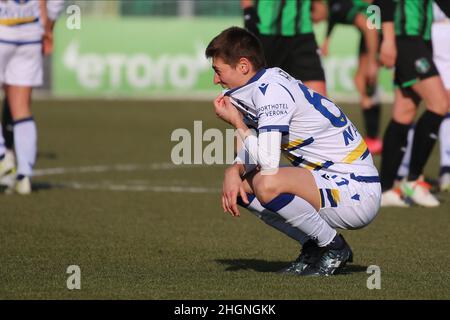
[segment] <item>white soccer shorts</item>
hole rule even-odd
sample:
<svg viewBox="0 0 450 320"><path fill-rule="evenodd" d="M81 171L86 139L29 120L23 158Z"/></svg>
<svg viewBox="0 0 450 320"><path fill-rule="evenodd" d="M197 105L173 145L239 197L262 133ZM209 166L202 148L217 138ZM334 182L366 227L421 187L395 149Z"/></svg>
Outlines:
<svg viewBox="0 0 450 320"><path fill-rule="evenodd" d="M433 59L443 81L446 89L450 91L450 21L446 22L437 22L433 23L432 28Z"/></svg>
<svg viewBox="0 0 450 320"><path fill-rule="evenodd" d="M0 84L35 87L43 85L43 66L42 45L39 43L16 45L17 44L4 43L0 42Z"/></svg>
<svg viewBox="0 0 450 320"><path fill-rule="evenodd" d="M375 218L379 210L381 201L381 187L378 176L367 176L351 174L332 174L321 171L311 171L318 187L321 199L321 208L319 211L320 216L333 228L347 229L351 230L365 227Z"/></svg>

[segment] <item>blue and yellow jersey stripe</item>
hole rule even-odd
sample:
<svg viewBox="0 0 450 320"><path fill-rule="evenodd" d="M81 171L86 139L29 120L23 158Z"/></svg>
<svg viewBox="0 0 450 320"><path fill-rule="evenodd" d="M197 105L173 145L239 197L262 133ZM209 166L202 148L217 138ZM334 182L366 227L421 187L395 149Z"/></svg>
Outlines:
<svg viewBox="0 0 450 320"><path fill-rule="evenodd" d="M293 166L299 166L301 163L303 167L309 170L313 170L317 171L324 168L328 168L334 164L334 162L330 161L326 161L322 163L314 163L307 160L300 156L296 156L292 154L288 153L286 155L287 159L291 162Z"/></svg>
<svg viewBox="0 0 450 320"><path fill-rule="evenodd" d="M288 151L293 151L303 147L311 144L314 142L314 138L312 137L309 138L305 140L301 139L297 139L292 141L290 141L287 143L282 144L282 146L283 150Z"/></svg>
<svg viewBox="0 0 450 320"><path fill-rule="evenodd" d="M360 158L363 160L369 155L369 151L365 142L362 138L360 144L343 159L342 162L345 163L349 164L353 162L357 159Z"/></svg>

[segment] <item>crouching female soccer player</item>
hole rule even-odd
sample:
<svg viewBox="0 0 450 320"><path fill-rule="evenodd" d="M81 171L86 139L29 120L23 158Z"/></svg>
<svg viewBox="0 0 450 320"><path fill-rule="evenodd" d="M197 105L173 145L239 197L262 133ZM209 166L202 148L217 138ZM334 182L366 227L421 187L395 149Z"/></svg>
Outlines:
<svg viewBox="0 0 450 320"><path fill-rule="evenodd" d="M300 242L303 247L299 257L280 272L302 275L331 275L341 271L353 256L352 250L344 239L335 229L358 229L368 225L375 217L380 207L381 191L378 174L366 145L356 128L346 116L332 101L310 89L279 68L266 69L263 51L257 38L242 28L232 27L223 31L210 42L206 50L206 57L211 58L214 71L214 82L229 90L214 99L215 112L222 119L236 128L243 143L234 164L226 169L223 187L222 203L224 210L235 216L240 215L238 203L261 217L265 222ZM280 156L282 151L292 163L292 167L280 167ZM253 135L250 127L256 129L258 133Z"/></svg>

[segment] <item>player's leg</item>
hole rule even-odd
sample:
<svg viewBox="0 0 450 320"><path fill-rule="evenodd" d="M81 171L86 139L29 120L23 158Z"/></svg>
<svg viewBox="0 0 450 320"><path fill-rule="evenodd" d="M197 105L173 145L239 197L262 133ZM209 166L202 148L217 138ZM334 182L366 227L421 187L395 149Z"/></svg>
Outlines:
<svg viewBox="0 0 450 320"><path fill-rule="evenodd" d="M368 109L371 107L372 103L367 93L366 87L366 77L368 58L367 54L363 53L358 56L358 64L357 69L354 76L354 83L360 97L360 105L363 111ZM364 120L366 127L366 131L368 123L364 116Z"/></svg>
<svg viewBox="0 0 450 320"><path fill-rule="evenodd" d="M426 108L433 111L427 110L418 121L416 125L411 126L408 135L406 150L397 173L398 177L407 177L408 182L402 182L401 187L404 195L411 198L416 203L424 206L431 207L439 205L438 201L429 191L430 187L423 179L423 169L437 138L439 128L439 124L443 117L436 112L442 113L442 109L430 108ZM420 88L417 93L424 97L429 93L423 91L435 89L442 85L435 76L421 81L411 88L417 88L424 84L427 85L421 92ZM442 97L437 90L431 100L430 94L426 101L426 105L430 105L438 106L443 104ZM413 172L411 176L413 154L415 163Z"/></svg>
<svg viewBox="0 0 450 320"><path fill-rule="evenodd" d="M31 186L30 181L36 157L37 141L37 133L35 123L31 113L31 95L32 89L31 87L8 85L7 88L7 94L11 109L12 116L14 123L15 150L17 161L17 181L14 187L15 191L22 194L27 194L31 192Z"/></svg>
<svg viewBox="0 0 450 320"><path fill-rule="evenodd" d="M270 226L291 238L298 242L302 246L309 240L308 236L302 232L302 231L288 223L282 216L263 207L259 200L254 196L254 193L250 186L245 180L249 178L257 173L256 166L250 166L245 169L249 171L244 178L244 185L247 189L247 196L250 203L244 203L240 196L237 197L237 204L247 209L257 217ZM239 155L245 159L250 159L249 154L243 148L244 155Z"/></svg>
<svg viewBox="0 0 450 320"><path fill-rule="evenodd" d="M376 83L368 83L367 78L367 71L369 59L365 45L364 37L361 37L358 63L358 67L354 77L354 82L360 96L360 106L361 104L363 118L366 130L366 135L365 140L370 152L373 154L380 154L382 150L382 141L379 135L379 128L381 112L381 106L379 101Z"/></svg>
<svg viewBox="0 0 450 320"><path fill-rule="evenodd" d="M315 255L309 253L304 255L302 260L302 254L299 261L294 262L291 266L287 268L290 272L301 273L305 269L308 264L316 263L323 254L332 252L340 262L336 266L331 268L330 274L337 270L340 263L342 262L342 268L351 257L351 250L343 238L337 234L336 230L328 224L317 212L321 207L321 196L314 177L308 170L299 168L280 168L276 174L272 175L264 175L260 173L246 179L244 183L246 191L253 192L264 208L277 213L285 219L287 223L300 230L315 242L314 248L318 250L311 250ZM330 197L333 197L330 192Z"/></svg>
<svg viewBox="0 0 450 320"><path fill-rule="evenodd" d="M317 251L318 247L315 241L311 239L308 235L279 214L264 207L255 195L251 185L247 180L251 181L252 177L256 172L248 175L244 180L244 188L246 191L249 203L245 204L239 195L237 199L237 203L248 210L267 224L277 230L300 243L301 247L301 251L296 260L286 267L278 271L279 273L298 274L306 268L307 264L312 263L314 259L317 259Z"/></svg>
<svg viewBox="0 0 450 320"><path fill-rule="evenodd" d="M415 101L414 97L410 92L396 88L395 90L394 103L392 111L392 118L388 126L384 135L383 148L380 173L381 185L383 192L381 206L395 206L406 207L407 203L402 199L400 190L393 187L398 170L406 149L408 130L415 117L418 100Z"/></svg>
<svg viewBox="0 0 450 320"><path fill-rule="evenodd" d="M426 110L417 121L411 151L411 157L408 176L406 181L401 184L402 191L418 204L427 207L434 207L439 205L439 201L429 192L430 187L421 178L425 165L429 158L438 137L440 125L448 109L448 105L447 96L440 76L436 75L422 80L412 86L414 90L425 102Z"/></svg>
<svg viewBox="0 0 450 320"><path fill-rule="evenodd" d="M7 178L14 170L15 163L11 153L7 152L7 143L5 140L3 135L4 127L0 125L1 128L0 133L0 181L2 184L5 183L4 178ZM7 70L16 49L15 45L0 43L0 84L2 84L2 88L4 91L5 96L6 92L4 89L4 84L7 78Z"/></svg>
<svg viewBox="0 0 450 320"><path fill-rule="evenodd" d="M438 135L438 131L443 118L443 111L447 104L447 99L442 82L438 76L434 76L423 80L413 85L412 88L419 96L425 100L427 109L412 128L408 134L408 142L401 166L399 167L398 176L407 176L407 181L401 182L401 188L404 195L410 198L416 203L423 206L430 207L438 206L439 202L429 191L430 187L423 179L423 169L431 153Z"/></svg>
<svg viewBox="0 0 450 320"><path fill-rule="evenodd" d="M252 213L263 221L268 225L291 238L298 242L301 246L301 250L299 256L291 263L277 272L279 273L298 274L304 270L308 264L312 263L317 257L318 247L315 241L314 241L306 234L301 230L290 223L282 216L264 207L258 199L251 193L246 193L250 204L245 204L239 195L238 200L238 204L247 209Z"/></svg>
<svg viewBox="0 0 450 320"><path fill-rule="evenodd" d="M2 125L2 129L0 132L0 178L1 178L6 174L4 166L4 161L6 154L7 149L5 143L5 141L3 133L3 127Z"/></svg>
<svg viewBox="0 0 450 320"><path fill-rule="evenodd" d="M3 134L3 126L0 125L0 126L2 130L0 130L0 184L5 184L4 179L6 179L8 175L10 175L14 170L14 161L10 161L12 160L8 152Z"/></svg>
<svg viewBox="0 0 450 320"><path fill-rule="evenodd" d="M426 110L419 119L416 124L411 154L411 158L409 172L407 180L401 185L403 192L409 196L418 204L431 207L439 205L439 201L430 193L428 188L419 177L423 174L424 167L430 155L437 138L440 125L444 117L448 110L448 103L446 93L440 76L436 66L433 60L432 45L430 41L426 41L414 39L409 41L411 46L408 50L412 59L409 63L409 69L414 78L419 80L411 81L411 87L418 96L425 101ZM415 49L413 53L410 52Z"/></svg>
<svg viewBox="0 0 450 320"><path fill-rule="evenodd" d="M239 196L238 199L238 205L239 205L247 209L252 213L259 218L268 225L279 231L284 234L296 241L302 246L310 239L307 235L297 228L288 223L282 216L265 208L261 203L252 193L248 193L249 204L245 204Z"/></svg>
<svg viewBox="0 0 450 320"><path fill-rule="evenodd" d="M410 159L411 159L412 144L414 136L415 128L415 124L413 123L410 128L408 132L407 139L407 146L400 166L398 170L396 179L398 182L402 180L408 176L409 172Z"/></svg>
<svg viewBox="0 0 450 320"><path fill-rule="evenodd" d="M20 45L13 56L6 72L6 90L14 125L15 152L17 160L17 179L15 185L7 191L12 192L16 192L20 194L29 194L31 191L31 184L30 180L37 153L37 134L36 127L31 110L31 93L33 87L41 85L43 80L43 62L41 44Z"/></svg>
<svg viewBox="0 0 450 320"><path fill-rule="evenodd" d="M421 116L416 126L411 154L410 168L407 180L401 184L402 193L418 204L425 206L435 206L439 203L419 177L422 175L423 169L437 137L437 131L447 109L447 101L442 83L432 57L431 43L418 38L398 37L396 41L398 50L395 72L395 83L401 88L403 93L407 93L414 98L416 106L420 100L425 100L427 110ZM382 162L382 167L389 167L393 170L395 165L395 172L388 171L382 168L382 183L383 191L390 190L391 181L394 177L400 163L394 161L391 165L385 158ZM402 107L398 108L394 105L394 113L403 113ZM388 130L384 140L395 139L393 134L388 135ZM399 131L398 136L406 140L406 132L403 137ZM410 122L401 122L401 124L409 124L414 120L410 118ZM390 177L386 180L386 172ZM390 150L387 154L396 151ZM392 158L392 154L386 158ZM404 100L405 106L408 101ZM400 96L396 95L396 100Z"/></svg>
<svg viewBox="0 0 450 320"><path fill-rule="evenodd" d="M8 100L5 96L2 106L3 106L2 119L1 123L2 125L2 131L5 141L5 145L7 149L12 151L14 147L13 126L13 121Z"/></svg>
<svg viewBox="0 0 450 320"><path fill-rule="evenodd" d="M285 217L288 222L294 221L298 227L308 234L307 228L313 225L317 225L317 221L308 221L304 211L306 206L301 206L299 201L294 207L296 199L308 200L313 208L310 213L314 217L320 216L329 228L356 229L361 228L369 224L375 217L379 208L381 191L378 176L364 177L353 175L329 175L325 173L296 168L281 168L276 175L256 175L249 183L253 188L257 197L274 211ZM318 244L319 248L311 251L312 262L304 264L304 268L299 275L330 275L340 269L332 266L335 262L343 268L347 262L352 261L352 251L341 235L336 235L331 243L325 246ZM290 202L286 207L282 207L286 198L292 195L293 206L289 208ZM310 234L309 237L316 238Z"/></svg>
<svg viewBox="0 0 450 320"><path fill-rule="evenodd" d="M3 109L2 120L0 136L0 185L10 186L14 183L15 179L15 158L13 149L12 134L12 120L6 96L3 101Z"/></svg>
<svg viewBox="0 0 450 320"><path fill-rule="evenodd" d="M317 239L320 245L327 245L336 234L324 225L325 230L323 234L318 234L321 230L311 230L311 226L302 227L303 216L313 216L313 221L320 206L320 198L318 190L313 177L306 169L296 168L280 168L277 174L273 175L263 175L259 173L246 177L243 182L245 191L250 195L249 199L250 203L247 207L252 210L260 212L266 210L277 213L280 216L290 225L294 228L298 229L308 237ZM283 207L294 200L294 198L298 198L293 204L296 209L288 209L278 212L278 207ZM300 189L298 181L302 181L302 186ZM274 199L278 199L277 203L271 203Z"/></svg>

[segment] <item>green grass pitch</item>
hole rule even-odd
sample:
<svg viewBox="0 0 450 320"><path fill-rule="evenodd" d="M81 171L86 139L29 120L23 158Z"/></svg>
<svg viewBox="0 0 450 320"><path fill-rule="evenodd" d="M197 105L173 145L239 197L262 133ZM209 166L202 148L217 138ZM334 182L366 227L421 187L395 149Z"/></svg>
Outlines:
<svg viewBox="0 0 450 320"><path fill-rule="evenodd" d="M38 101L33 104L39 131L39 155L33 182L36 192L27 197L0 195L0 299L450 299L449 251L450 194L438 194L443 204L438 208L382 209L373 223L363 230L343 232L354 251L354 263L347 268L348 273L328 278L304 278L278 275L274 272L298 256L299 245L268 227L250 213L242 212L241 218L234 218L222 212L219 193L224 166L170 167L170 151L176 143L170 141L171 132L178 127L193 130L193 120L204 120L203 128L227 128L214 115L211 102L196 102L80 101ZM369 290L366 285L368 265L378 265L381 270L381 290ZM81 290L67 290L68 265L78 265L81 269ZM341 106L362 131L360 111L356 105L345 104ZM436 177L438 170L438 150L437 146L427 166L427 176ZM387 124L390 108L385 105L382 126Z"/></svg>

